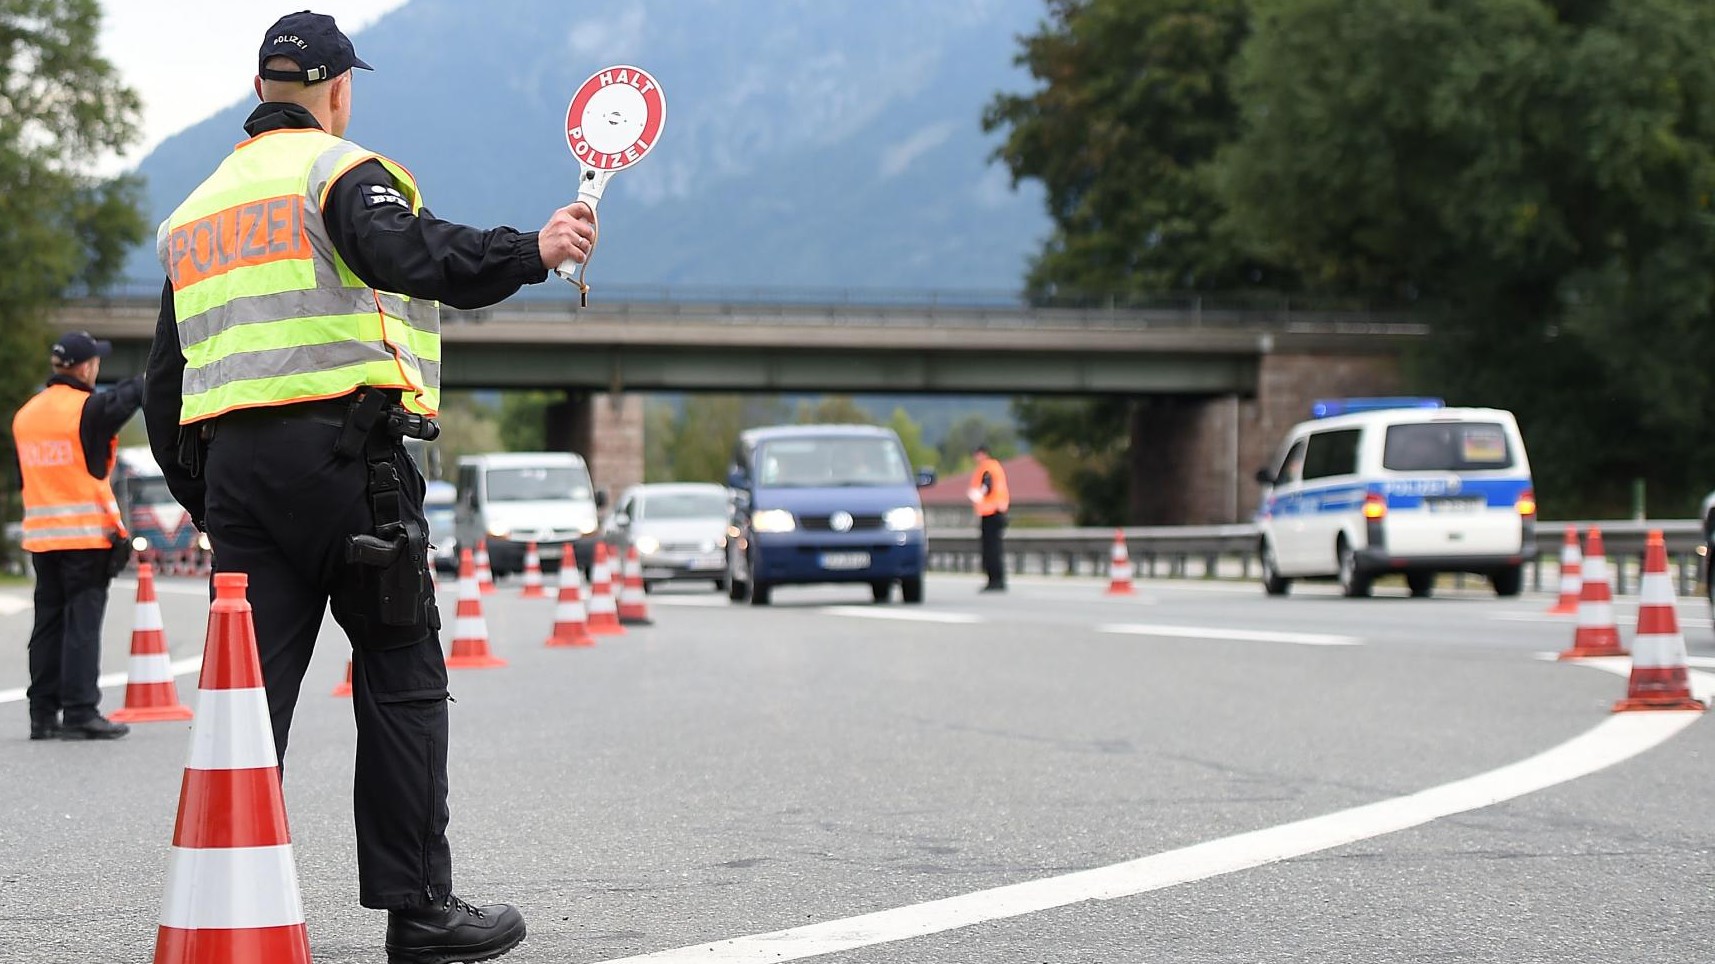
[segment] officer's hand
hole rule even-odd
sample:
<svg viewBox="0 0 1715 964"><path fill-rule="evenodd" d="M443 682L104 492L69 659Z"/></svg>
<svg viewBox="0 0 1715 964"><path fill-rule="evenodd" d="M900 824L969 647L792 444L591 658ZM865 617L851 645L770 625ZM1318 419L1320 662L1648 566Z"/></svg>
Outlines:
<svg viewBox="0 0 1715 964"><path fill-rule="evenodd" d="M569 260L580 264L586 261L597 240L596 214L585 202L575 202L556 211L538 234L541 262L550 269Z"/></svg>

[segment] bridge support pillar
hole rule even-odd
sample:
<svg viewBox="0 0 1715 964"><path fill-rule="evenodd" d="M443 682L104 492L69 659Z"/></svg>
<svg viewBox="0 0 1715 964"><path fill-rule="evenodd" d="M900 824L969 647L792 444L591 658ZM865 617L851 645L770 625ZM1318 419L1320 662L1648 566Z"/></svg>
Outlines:
<svg viewBox="0 0 1715 964"><path fill-rule="evenodd" d="M1255 397L1162 395L1139 398L1133 409L1130 444L1131 478L1129 523L1141 525L1208 525L1247 521L1253 516L1260 490L1253 475L1272 460L1287 429L1309 417L1311 404L1316 398L1397 394L1402 388L1399 360L1391 355L1269 354L1261 356Z"/></svg>
<svg viewBox="0 0 1715 964"><path fill-rule="evenodd" d="M596 490L608 490L610 498L615 498L628 486L640 483L644 480L643 398L635 393L589 393L569 390L565 401L549 405L545 413L544 438L547 449L574 452L586 458Z"/></svg>

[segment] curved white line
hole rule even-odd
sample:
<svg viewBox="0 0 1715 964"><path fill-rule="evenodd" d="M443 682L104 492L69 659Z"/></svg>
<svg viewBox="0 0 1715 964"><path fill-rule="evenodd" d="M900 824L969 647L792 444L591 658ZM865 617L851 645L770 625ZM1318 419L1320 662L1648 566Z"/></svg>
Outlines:
<svg viewBox="0 0 1715 964"><path fill-rule="evenodd" d="M1426 824L1436 819L1493 805L1594 773L1642 753L1671 738L1702 715L1689 712L1644 712L1614 715L1587 732L1536 756L1481 774L1403 796L1112 865L834 921L612 960L603 964L641 964L647 962L775 962L795 960L915 937L1088 901L1117 899L1255 867ZM1715 690L1715 675L1692 672L1694 689L1706 701ZM1630 671L1626 659L1588 663L1613 673Z"/></svg>

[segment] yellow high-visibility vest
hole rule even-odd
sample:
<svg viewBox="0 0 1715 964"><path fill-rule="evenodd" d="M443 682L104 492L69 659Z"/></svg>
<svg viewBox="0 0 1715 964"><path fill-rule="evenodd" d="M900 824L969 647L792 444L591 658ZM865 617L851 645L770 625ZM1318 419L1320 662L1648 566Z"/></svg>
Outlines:
<svg viewBox="0 0 1715 964"><path fill-rule="evenodd" d="M405 406L431 416L438 409L441 353L438 303L372 289L354 274L336 250L322 218L327 196L338 177L364 161L377 160L391 173L414 214L422 209L421 195L409 171L390 160L318 129L280 129L244 141L159 227L156 251L170 281L179 343L186 360L179 422L189 424L235 410L342 396L362 386L400 389Z"/></svg>
<svg viewBox="0 0 1715 964"><path fill-rule="evenodd" d="M13 419L13 435L22 476L24 509L22 547L29 552L110 548L112 536L127 536L109 480L93 478L85 457L80 432L82 411L91 394L66 385L50 385L23 405ZM117 439L110 441L107 468L110 475L117 451Z"/></svg>

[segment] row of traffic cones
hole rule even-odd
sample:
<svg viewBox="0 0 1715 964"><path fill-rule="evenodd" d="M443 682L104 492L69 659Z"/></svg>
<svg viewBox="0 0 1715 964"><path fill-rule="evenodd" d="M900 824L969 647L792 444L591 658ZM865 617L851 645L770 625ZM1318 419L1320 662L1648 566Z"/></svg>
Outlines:
<svg viewBox="0 0 1715 964"><path fill-rule="evenodd" d="M1629 654L1622 644L1613 614L1612 593L1600 529L1591 528L1585 547L1579 548L1576 529L1568 526L1562 552L1560 598L1549 611L1553 613L1577 612L1577 622L1571 647L1558 655L1561 660L1632 655L1627 696L1614 704L1614 712L1646 710L1704 710L1707 706L1691 694L1686 644L1677 624L1676 597L1667 566L1665 540L1661 530L1650 530L1647 535L1633 652Z"/></svg>

